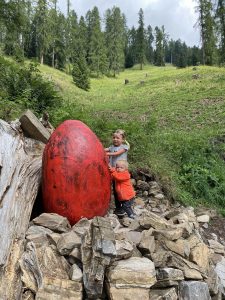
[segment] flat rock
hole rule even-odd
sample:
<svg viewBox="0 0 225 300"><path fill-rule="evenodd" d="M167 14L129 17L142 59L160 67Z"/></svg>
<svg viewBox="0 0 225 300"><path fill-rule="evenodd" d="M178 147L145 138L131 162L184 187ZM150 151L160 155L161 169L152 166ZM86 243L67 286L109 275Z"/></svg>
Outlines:
<svg viewBox="0 0 225 300"><path fill-rule="evenodd" d="M207 223L211 220L210 219L209 215L208 215L204 214L206 215L201 215L197 217L197 221L200 223Z"/></svg>
<svg viewBox="0 0 225 300"><path fill-rule="evenodd" d="M50 138L50 134L49 132L38 119L29 109L28 110L24 112L21 116L19 120L21 124L21 128L22 128L26 136L42 142L46 144L47 143L49 138Z"/></svg>
<svg viewBox="0 0 225 300"><path fill-rule="evenodd" d="M76 247L80 247L81 245L81 238L77 233L72 230L69 232L65 233L61 234L61 235L57 243L57 248L60 254L63 255L67 255Z"/></svg>
<svg viewBox="0 0 225 300"><path fill-rule="evenodd" d="M179 300L211 300L207 283L198 281L182 281L179 286L180 296Z"/></svg>
<svg viewBox="0 0 225 300"><path fill-rule="evenodd" d="M68 220L64 217L54 213L42 213L41 215L36 218L32 220L35 225L37 225L49 228L50 229L53 231L58 232L67 232L71 227Z"/></svg>
<svg viewBox="0 0 225 300"><path fill-rule="evenodd" d="M131 258L124 260L119 261L110 266L106 276L108 282L118 288L123 287L129 288L131 287L144 288L148 288L152 286L156 281L156 273L154 263L150 260L146 258L131 257Z"/></svg>
<svg viewBox="0 0 225 300"><path fill-rule="evenodd" d="M170 288L166 289L154 289L150 290L149 299L152 300L177 300L178 298L175 288Z"/></svg>

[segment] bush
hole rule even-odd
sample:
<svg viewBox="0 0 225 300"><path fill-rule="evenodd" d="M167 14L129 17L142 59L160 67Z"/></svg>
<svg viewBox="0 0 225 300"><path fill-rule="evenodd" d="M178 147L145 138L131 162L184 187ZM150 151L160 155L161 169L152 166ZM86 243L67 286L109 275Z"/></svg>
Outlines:
<svg viewBox="0 0 225 300"><path fill-rule="evenodd" d="M61 102L61 99L58 94L52 82L48 81L42 77L38 70L36 65L32 63L27 66L18 63L12 62L0 57L0 101L1 105L0 112L0 117L8 121L12 118L15 118L19 113L25 109L31 109L39 115L45 110L51 109L52 107L59 106Z"/></svg>
<svg viewBox="0 0 225 300"><path fill-rule="evenodd" d="M202 200L209 203L222 207L224 206L225 188L225 180L224 163L214 150L209 147L208 148L200 149L196 152L192 153L192 155L189 155L189 159L186 159L181 166L179 174L179 179L182 185L185 190L192 194L193 198Z"/></svg>

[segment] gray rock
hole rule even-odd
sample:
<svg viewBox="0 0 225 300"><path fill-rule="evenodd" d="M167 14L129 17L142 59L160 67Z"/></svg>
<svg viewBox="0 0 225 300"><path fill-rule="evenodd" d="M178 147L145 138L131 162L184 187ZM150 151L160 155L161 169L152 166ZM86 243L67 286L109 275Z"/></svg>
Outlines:
<svg viewBox="0 0 225 300"><path fill-rule="evenodd" d="M141 232L130 230L132 231L129 231L125 232L125 238L129 241L136 245L140 243L142 235L142 233Z"/></svg>
<svg viewBox="0 0 225 300"><path fill-rule="evenodd" d="M179 281L184 280L184 276L182 271L178 269L170 268L159 268L157 271L157 280L160 281L170 280Z"/></svg>
<svg viewBox="0 0 225 300"><path fill-rule="evenodd" d="M37 140L41 141L46 144L49 138L50 138L50 134L49 132L38 119L29 109L22 114L19 120L21 124L21 128L22 128L26 136L34 139Z"/></svg>
<svg viewBox="0 0 225 300"><path fill-rule="evenodd" d="M134 247L133 246L131 243L125 240L116 240L116 259L125 259L131 257L133 252Z"/></svg>
<svg viewBox="0 0 225 300"><path fill-rule="evenodd" d="M71 230L70 232L65 233L61 234L61 236L57 243L57 248L60 254L63 255L67 255L76 247L80 247L81 243L81 238L78 234Z"/></svg>
<svg viewBox="0 0 225 300"><path fill-rule="evenodd" d="M209 244L209 246L214 252L219 254L223 254L225 253L225 249L224 245L223 245L220 243L214 240L208 240Z"/></svg>
<svg viewBox="0 0 225 300"><path fill-rule="evenodd" d="M179 288L179 292L180 300L211 300L207 283L198 281L184 281L180 283Z"/></svg>
<svg viewBox="0 0 225 300"><path fill-rule="evenodd" d="M68 218L66 218L54 213L44 213L32 220L35 225L38 225L49 228L50 229L55 232L67 232L71 227L67 219Z"/></svg>
<svg viewBox="0 0 225 300"><path fill-rule="evenodd" d="M128 288L132 287L143 288L150 288L156 281L156 273L154 263L150 260L146 258L131 257L131 258L125 260L121 260L113 264L109 269L106 274L107 280L111 285L115 285L118 288Z"/></svg>
<svg viewBox="0 0 225 300"><path fill-rule="evenodd" d="M139 244L138 243L138 248L144 256L145 253L146 254L152 254L155 250L155 239L153 235L152 237L152 229L148 230L144 230L142 233L141 240Z"/></svg>
<svg viewBox="0 0 225 300"><path fill-rule="evenodd" d="M175 288L171 288L167 289L154 289L150 290L149 299L152 300L177 300L178 298Z"/></svg>
<svg viewBox="0 0 225 300"><path fill-rule="evenodd" d="M217 275L219 278L219 289L223 294L224 296L225 294L225 259L223 256L220 261L218 261L215 267L215 271Z"/></svg>
<svg viewBox="0 0 225 300"><path fill-rule="evenodd" d="M83 237L86 232L90 227L91 223L91 221L86 218L83 218L79 220L72 228L72 230L78 234L79 236Z"/></svg>
<svg viewBox="0 0 225 300"><path fill-rule="evenodd" d="M201 223L208 223L210 219L209 215L205 214L206 215L201 215L197 217L197 221Z"/></svg>
<svg viewBox="0 0 225 300"><path fill-rule="evenodd" d="M104 279L105 272L105 268L109 265L112 258L116 256L115 237L110 221L104 218L100 217L95 217L92 222L90 229L86 233L82 242L81 249L81 254L83 266L83 279L85 290L89 298L93 298L96 299L102 295Z"/></svg>
<svg viewBox="0 0 225 300"><path fill-rule="evenodd" d="M72 281L81 282L82 282L83 276L81 269L75 264L73 264L70 269L69 272L69 276Z"/></svg>
<svg viewBox="0 0 225 300"><path fill-rule="evenodd" d="M149 189L149 184L146 182L142 180L138 180L136 185L138 189L142 190L143 191L148 191Z"/></svg>
<svg viewBox="0 0 225 300"><path fill-rule="evenodd" d="M69 254L68 259L71 264L75 264L77 261L81 261L81 252L80 247L78 248L75 247Z"/></svg>

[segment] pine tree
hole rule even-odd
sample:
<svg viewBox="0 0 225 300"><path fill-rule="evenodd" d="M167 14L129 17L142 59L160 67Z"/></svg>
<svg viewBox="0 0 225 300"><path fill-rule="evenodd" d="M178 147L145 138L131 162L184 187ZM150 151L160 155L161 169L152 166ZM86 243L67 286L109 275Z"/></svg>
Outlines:
<svg viewBox="0 0 225 300"><path fill-rule="evenodd" d="M54 28L52 32L54 35L52 39L52 43L49 47L48 50L49 60L46 62L50 65L55 68L63 70L65 68L66 62L66 48L65 39L66 23L66 19L63 13L59 13L57 12L56 16L56 20L51 24L55 24L55 31Z"/></svg>
<svg viewBox="0 0 225 300"><path fill-rule="evenodd" d="M125 44L124 40L125 34L125 19L123 15L121 13L120 8L114 6L112 9L108 9L106 12L105 25L105 35L107 52L107 56L109 63L109 70L113 71L113 76L115 77L117 73L119 73L120 70L124 68L125 62L125 56L124 52L125 48Z"/></svg>
<svg viewBox="0 0 225 300"><path fill-rule="evenodd" d="M88 70L85 57L84 56L81 51L80 56L76 56L76 59L75 57L73 63L73 67L72 74L73 80L76 86L87 91L89 90L90 86L90 82L88 72Z"/></svg>
<svg viewBox="0 0 225 300"><path fill-rule="evenodd" d="M125 66L128 68L132 67L136 62L137 64L137 40L136 36L137 36L136 30L134 26L133 25L131 29L127 31L127 45L125 61Z"/></svg>
<svg viewBox="0 0 225 300"><path fill-rule="evenodd" d="M213 6L211 0L197 0L198 5L196 9L199 14L198 25L200 27L202 46L202 56L203 64L211 65L215 62L214 60L216 49L216 42L214 28L215 30L215 24L213 16Z"/></svg>
<svg viewBox="0 0 225 300"><path fill-rule="evenodd" d="M183 68L187 66L188 63L187 58L188 60L187 53L187 47L185 43L182 43L180 39L176 41L175 40L174 49L174 53L173 64L179 68Z"/></svg>
<svg viewBox="0 0 225 300"><path fill-rule="evenodd" d="M216 11L216 17L218 28L219 41L220 59L220 63L225 63L225 0L218 0Z"/></svg>
<svg viewBox="0 0 225 300"><path fill-rule="evenodd" d="M104 40L104 36L102 32L101 31L101 24L100 19L99 12L97 7L94 7L92 11L88 11L87 16L86 14L87 24L88 44L88 48L87 59L90 70L97 74L97 78L101 72L101 74L102 74L106 73L107 67L107 63L106 50Z"/></svg>
<svg viewBox="0 0 225 300"><path fill-rule="evenodd" d="M154 37L152 27L149 25L148 25L145 36L146 36L146 53L145 55L148 61L148 62L152 64L154 60L154 56L153 45Z"/></svg>
<svg viewBox="0 0 225 300"><path fill-rule="evenodd" d="M154 64L157 66L165 66L165 46L164 39L165 41L164 35L164 31L157 26L155 28L155 45L156 43L155 55Z"/></svg>
<svg viewBox="0 0 225 300"><path fill-rule="evenodd" d="M138 59L138 63L140 63L140 68L142 71L145 58L145 38L144 21L144 14L142 9L140 9L138 14L139 16L139 21L138 19L139 26L137 30L137 47L138 51L137 53Z"/></svg>
<svg viewBox="0 0 225 300"><path fill-rule="evenodd" d="M26 17L24 13L26 4L26 2L20 0L14 1L10 0L8 1L1 1L0 7L1 11L0 12L1 16L0 17L0 21L2 21L2 35L4 46L5 53L9 55L13 55L20 59L24 57L23 41L24 31L26 27Z"/></svg>
<svg viewBox="0 0 225 300"><path fill-rule="evenodd" d="M49 3L47 0L38 0L37 6L35 10L34 24L35 26L35 34L37 53L41 64L45 63L44 62L44 56L47 52L49 47L52 42L51 27L51 20L49 17L49 11L48 7Z"/></svg>

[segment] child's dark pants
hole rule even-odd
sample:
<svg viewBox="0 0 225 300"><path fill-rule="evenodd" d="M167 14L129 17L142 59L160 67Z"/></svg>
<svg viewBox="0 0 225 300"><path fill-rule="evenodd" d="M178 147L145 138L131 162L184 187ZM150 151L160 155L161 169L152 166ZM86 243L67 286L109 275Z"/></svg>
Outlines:
<svg viewBox="0 0 225 300"><path fill-rule="evenodd" d="M128 217L129 217L134 214L133 210L132 209L132 205L134 201L134 198L131 198L133 199L122 201L120 201L121 205L122 205L122 209L127 213Z"/></svg>
<svg viewBox="0 0 225 300"><path fill-rule="evenodd" d="M117 211L118 211L122 209L122 205L120 201L119 202L115 187L115 181L113 181L113 190L115 205Z"/></svg>

